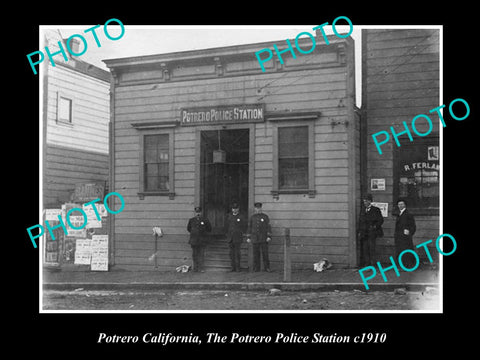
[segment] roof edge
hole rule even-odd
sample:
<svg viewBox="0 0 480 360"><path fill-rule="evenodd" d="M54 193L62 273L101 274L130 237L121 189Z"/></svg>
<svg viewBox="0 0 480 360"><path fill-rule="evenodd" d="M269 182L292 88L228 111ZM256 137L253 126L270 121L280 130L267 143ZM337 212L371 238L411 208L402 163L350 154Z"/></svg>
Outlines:
<svg viewBox="0 0 480 360"><path fill-rule="evenodd" d="M208 57L215 57L236 55L240 55L250 53L254 53L262 49L268 48L272 50L275 43L279 49L283 49L287 47L286 39L281 40L256 43L225 46L221 47L215 47L202 49L181 51L176 52L136 56L119 58L107 59L102 60L108 68L113 68L125 66L145 65L163 62L180 61L190 61L198 59L202 59ZM354 42L350 36L346 38L340 38L335 35L328 35L327 37L329 44L327 45L322 38L320 43L316 40L316 46L327 47L333 44ZM311 41L306 38L300 38L298 44L311 44ZM293 46L294 39L288 39ZM317 35L316 39L319 39Z"/></svg>

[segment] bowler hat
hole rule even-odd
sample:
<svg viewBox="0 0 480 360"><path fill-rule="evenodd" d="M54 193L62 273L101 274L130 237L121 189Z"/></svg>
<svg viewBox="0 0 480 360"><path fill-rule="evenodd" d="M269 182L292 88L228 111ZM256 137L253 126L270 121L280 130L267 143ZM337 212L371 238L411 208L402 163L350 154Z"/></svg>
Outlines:
<svg viewBox="0 0 480 360"><path fill-rule="evenodd" d="M362 198L365 200L373 201L373 198L371 194L367 194Z"/></svg>
<svg viewBox="0 0 480 360"><path fill-rule="evenodd" d="M254 207L259 208L263 207L262 206L262 203L260 202L255 202L254 205Z"/></svg>
<svg viewBox="0 0 480 360"><path fill-rule="evenodd" d="M202 210L203 209L199 206L196 206L194 209L195 212L201 212Z"/></svg>

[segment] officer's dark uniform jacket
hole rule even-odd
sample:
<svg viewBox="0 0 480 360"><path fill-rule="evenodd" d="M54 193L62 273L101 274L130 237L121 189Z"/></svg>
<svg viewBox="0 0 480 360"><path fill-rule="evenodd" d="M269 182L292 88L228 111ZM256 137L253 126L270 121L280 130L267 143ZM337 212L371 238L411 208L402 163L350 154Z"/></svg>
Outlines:
<svg viewBox="0 0 480 360"><path fill-rule="evenodd" d="M211 225L208 219L202 216L195 216L188 221L187 230L190 234L189 245L202 245L206 244L208 238L207 233L211 231Z"/></svg>
<svg viewBox="0 0 480 360"><path fill-rule="evenodd" d="M248 232L250 236L252 243L261 243L266 242L267 237L271 237L271 228L269 218L266 214L262 213L253 214L250 219L249 223Z"/></svg>
<svg viewBox="0 0 480 360"><path fill-rule="evenodd" d="M242 236L245 231L247 227L247 223L244 217L240 214L234 215L230 213L227 218L226 225L226 236L228 242L238 243L242 243Z"/></svg>

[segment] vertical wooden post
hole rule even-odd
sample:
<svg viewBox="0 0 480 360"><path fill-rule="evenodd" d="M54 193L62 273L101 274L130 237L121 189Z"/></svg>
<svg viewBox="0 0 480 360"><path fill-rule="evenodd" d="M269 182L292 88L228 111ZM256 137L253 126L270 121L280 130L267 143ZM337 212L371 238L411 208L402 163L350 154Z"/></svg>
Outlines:
<svg viewBox="0 0 480 360"><path fill-rule="evenodd" d="M158 245L158 235L155 231L154 236L154 268L157 269L158 267L157 257Z"/></svg>
<svg viewBox="0 0 480 360"><path fill-rule="evenodd" d="M288 228L284 228L284 272L283 281L291 281L291 251L290 244L291 246L290 235L290 229Z"/></svg>
<svg viewBox="0 0 480 360"><path fill-rule="evenodd" d="M248 249L248 266L249 272L253 272L253 245L250 241L250 243L247 243Z"/></svg>

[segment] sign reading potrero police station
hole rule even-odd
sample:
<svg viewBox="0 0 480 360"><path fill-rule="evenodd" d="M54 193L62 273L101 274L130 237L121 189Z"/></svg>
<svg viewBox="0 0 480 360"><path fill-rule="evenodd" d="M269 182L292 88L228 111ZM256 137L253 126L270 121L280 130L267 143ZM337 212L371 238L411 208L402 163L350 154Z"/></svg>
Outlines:
<svg viewBox="0 0 480 360"><path fill-rule="evenodd" d="M181 119L180 123L185 126L192 125L202 125L224 123L235 123L258 122L264 122L264 104L245 104L243 105L235 105L194 108L187 108L181 109Z"/></svg>

